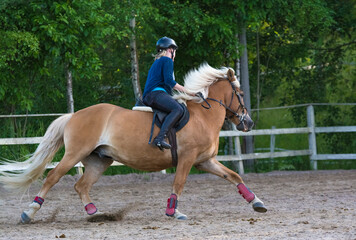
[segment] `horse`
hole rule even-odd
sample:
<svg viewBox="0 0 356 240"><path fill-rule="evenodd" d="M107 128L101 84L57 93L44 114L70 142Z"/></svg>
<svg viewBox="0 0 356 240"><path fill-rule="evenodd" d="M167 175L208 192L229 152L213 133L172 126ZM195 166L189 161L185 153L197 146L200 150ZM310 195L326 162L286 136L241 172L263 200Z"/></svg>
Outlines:
<svg viewBox="0 0 356 240"><path fill-rule="evenodd" d="M85 168L84 173L74 186L88 215L99 213L89 195L92 186L113 162L117 161L132 168L147 171L159 171L172 167L172 159L169 151L162 151L148 142L153 114L152 112L136 111L105 103L101 103L83 109L76 112L63 115L52 122L46 131L42 141L29 159L24 162L30 164L27 169L15 173L3 172L0 176L0 182L7 188L23 192L27 190L32 182L42 176L47 166L52 160L56 152L64 145L65 153L58 165L49 172L39 192L29 206L21 215L21 221L28 224L34 219L36 212L40 209L49 190L72 168L81 161ZM226 118L236 125L239 131L250 131L253 126L253 122L244 106L243 94L233 69L224 67L218 69L212 67L205 63L196 69L192 69L184 78L184 87L192 92L200 92L200 97L177 92L173 97L178 101L185 103L190 113L190 119L184 128L177 132L177 150L179 158L170 196L167 201L166 215L181 220L188 219L187 215L180 212L177 207L178 201L182 193L187 177L192 167L214 174L228 181L236 186L238 191L247 202L252 204L253 209L258 212L267 212L264 204L245 184L239 175L216 160L219 143L219 133ZM158 133L157 126L153 133L155 137ZM6 165L16 164L15 162L2 163Z"/></svg>

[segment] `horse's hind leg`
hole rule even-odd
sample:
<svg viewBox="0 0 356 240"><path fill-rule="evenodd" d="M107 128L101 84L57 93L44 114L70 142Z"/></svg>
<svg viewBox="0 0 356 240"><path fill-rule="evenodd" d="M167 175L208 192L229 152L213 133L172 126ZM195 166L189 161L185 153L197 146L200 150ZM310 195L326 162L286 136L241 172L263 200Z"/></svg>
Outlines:
<svg viewBox="0 0 356 240"><path fill-rule="evenodd" d="M197 169L206 171L213 174L225 179L229 181L237 186L239 192L242 196L244 198L250 203L252 203L253 209L258 212L266 212L267 210L263 203L251 190L246 187L241 177L235 172L226 167L215 159L216 158L213 158L206 161L195 166Z"/></svg>
<svg viewBox="0 0 356 240"><path fill-rule="evenodd" d="M97 154L92 154L82 161L85 168L85 171L82 177L78 181L75 185L75 189L79 195L81 199L87 213L91 215L97 212L97 210L95 206L90 199L89 192L93 184L97 182L97 181L103 173L113 162L113 160L109 158L100 158Z"/></svg>
<svg viewBox="0 0 356 240"><path fill-rule="evenodd" d="M33 219L36 212L40 209L43 202L48 192L60 179L63 176L83 158L83 154L77 154L65 153L62 159L55 168L51 170L48 174L46 179L38 194L35 198L33 202L29 206L29 210L23 212L21 216L21 221L24 223L29 223Z"/></svg>

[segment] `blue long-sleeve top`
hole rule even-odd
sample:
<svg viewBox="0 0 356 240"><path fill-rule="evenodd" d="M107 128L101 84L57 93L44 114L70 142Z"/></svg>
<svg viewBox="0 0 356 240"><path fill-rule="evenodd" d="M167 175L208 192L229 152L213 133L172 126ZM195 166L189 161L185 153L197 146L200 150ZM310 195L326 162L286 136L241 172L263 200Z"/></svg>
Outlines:
<svg viewBox="0 0 356 240"><path fill-rule="evenodd" d="M148 73L148 75L145 86L143 96L144 99L146 95L146 94L158 87L163 88L168 94L172 95L172 89L177 83L175 80L174 74L174 70L173 61L170 57L163 56L156 60L155 60L150 69Z"/></svg>

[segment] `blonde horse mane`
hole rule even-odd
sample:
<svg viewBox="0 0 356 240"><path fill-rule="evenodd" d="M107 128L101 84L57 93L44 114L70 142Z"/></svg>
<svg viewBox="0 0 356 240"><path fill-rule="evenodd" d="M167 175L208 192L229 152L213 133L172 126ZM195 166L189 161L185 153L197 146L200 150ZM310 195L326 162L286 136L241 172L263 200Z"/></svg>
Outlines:
<svg viewBox="0 0 356 240"><path fill-rule="evenodd" d="M204 98L208 97L209 91L209 87L216 82L222 79L227 79L227 73L229 69L231 69L235 73L233 69L224 67L217 69L212 67L206 63L204 63L199 66L199 68L190 70L184 77L184 86L187 91L194 93L201 92ZM194 97L182 92L174 92L173 98L177 100L182 103L184 103L188 100L192 100L196 102L202 102L202 99L198 97ZM240 84L237 80L235 75L235 81L232 82L236 87L240 88Z"/></svg>

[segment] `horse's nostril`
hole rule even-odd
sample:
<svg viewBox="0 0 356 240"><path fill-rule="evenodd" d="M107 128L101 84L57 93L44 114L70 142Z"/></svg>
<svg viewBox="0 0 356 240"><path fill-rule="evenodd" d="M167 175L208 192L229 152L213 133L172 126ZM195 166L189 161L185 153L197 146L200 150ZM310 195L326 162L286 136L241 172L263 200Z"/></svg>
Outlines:
<svg viewBox="0 0 356 240"><path fill-rule="evenodd" d="M243 131L245 128L244 124L241 122L237 125L236 124L236 129L240 131Z"/></svg>

